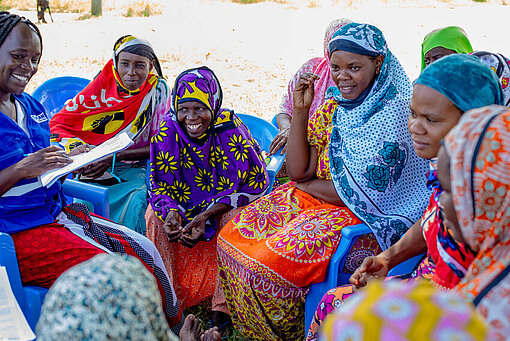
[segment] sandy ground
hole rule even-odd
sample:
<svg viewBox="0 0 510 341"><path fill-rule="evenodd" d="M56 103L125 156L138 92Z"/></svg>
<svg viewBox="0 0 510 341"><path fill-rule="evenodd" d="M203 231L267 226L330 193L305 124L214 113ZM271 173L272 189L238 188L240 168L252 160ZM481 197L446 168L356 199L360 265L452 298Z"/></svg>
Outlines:
<svg viewBox="0 0 510 341"><path fill-rule="evenodd" d="M290 78L300 65L309 58L323 55L322 41L325 28L332 19L342 17L376 25L384 32L390 48L400 61L412 80L418 76L420 61L420 45L424 35L435 28L456 25L465 29L475 49L502 53L510 57L510 44L506 43L505 27L510 17L510 6L461 0L447 2L435 0L357 0L352 6L346 1L331 0L319 2L291 0L285 3L269 2L247 5L218 0L172 0L164 2L163 14L147 18L129 18L110 12L97 19L79 20L80 14L54 13L55 23L40 25L44 41L43 57L38 71L26 89L30 93L45 80L56 76L69 75L93 78L111 56L113 44L120 35L133 34L148 39L154 45L169 83L184 69L205 64L216 72L224 90L224 107L270 119L277 113L281 98ZM36 13L11 10L36 21Z"/></svg>

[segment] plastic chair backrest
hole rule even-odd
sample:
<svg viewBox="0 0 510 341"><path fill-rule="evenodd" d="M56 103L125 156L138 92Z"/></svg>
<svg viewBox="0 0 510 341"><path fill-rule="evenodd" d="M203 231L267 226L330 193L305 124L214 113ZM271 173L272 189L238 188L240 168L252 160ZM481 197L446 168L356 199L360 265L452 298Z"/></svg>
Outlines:
<svg viewBox="0 0 510 341"><path fill-rule="evenodd" d="M243 122L249 129L252 135L257 141L262 149L267 152L268 152L271 143L278 133L278 129L268 122L258 117L245 114L241 114L235 113Z"/></svg>
<svg viewBox="0 0 510 341"><path fill-rule="evenodd" d="M33 96L36 99L42 104L50 118L64 107L66 101L73 98L90 83L90 80L84 78L71 76L54 77L46 81L42 84L34 91Z"/></svg>
<svg viewBox="0 0 510 341"><path fill-rule="evenodd" d="M26 309L26 299L21 280L13 241L9 234L4 233L0 232L0 265L5 267L8 275L10 284L13 292L21 308L24 312Z"/></svg>

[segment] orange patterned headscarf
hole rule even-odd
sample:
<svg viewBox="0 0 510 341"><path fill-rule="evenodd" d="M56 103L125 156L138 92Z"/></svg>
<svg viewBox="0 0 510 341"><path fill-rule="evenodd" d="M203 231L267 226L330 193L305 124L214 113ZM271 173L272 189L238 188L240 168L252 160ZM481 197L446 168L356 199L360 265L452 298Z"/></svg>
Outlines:
<svg viewBox="0 0 510 341"><path fill-rule="evenodd" d="M510 276L506 276L509 270L510 260L510 109L494 105L470 111L464 114L457 126L450 131L445 140L445 147L450 158L453 201L464 239L477 254L466 275L455 289L469 301L473 301L483 316L487 318L489 324L499 336L510 335Z"/></svg>

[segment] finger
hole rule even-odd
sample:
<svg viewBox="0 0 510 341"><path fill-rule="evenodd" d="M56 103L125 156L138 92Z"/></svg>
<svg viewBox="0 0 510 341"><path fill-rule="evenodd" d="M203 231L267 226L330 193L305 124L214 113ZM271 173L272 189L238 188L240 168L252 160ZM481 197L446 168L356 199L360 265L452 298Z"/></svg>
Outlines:
<svg viewBox="0 0 510 341"><path fill-rule="evenodd" d="M280 154L283 155L286 153L288 144L285 144Z"/></svg>
<svg viewBox="0 0 510 341"><path fill-rule="evenodd" d="M373 264L373 260L372 257L368 257L364 259L361 265L358 269L360 273L366 272L372 265Z"/></svg>

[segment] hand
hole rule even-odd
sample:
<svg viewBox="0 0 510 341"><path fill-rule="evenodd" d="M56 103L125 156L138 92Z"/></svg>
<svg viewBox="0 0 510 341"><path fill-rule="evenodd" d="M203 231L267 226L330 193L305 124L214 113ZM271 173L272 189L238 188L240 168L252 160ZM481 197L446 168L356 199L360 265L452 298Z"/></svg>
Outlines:
<svg viewBox="0 0 510 341"><path fill-rule="evenodd" d="M350 283L354 285L358 289L367 285L368 281L373 278L380 278L384 279L387 275L389 271L389 267L388 262L384 256L380 255L376 256L372 256L366 257L363 261L361 265L354 273L350 278Z"/></svg>
<svg viewBox="0 0 510 341"><path fill-rule="evenodd" d="M170 211L167 215L163 225L163 229L168 238L170 243L178 241L182 235L182 218L180 214L176 211Z"/></svg>
<svg viewBox="0 0 510 341"><path fill-rule="evenodd" d="M203 213L197 215L194 219L183 228L182 229L182 234L179 240L181 244L189 248L194 247L201 239L205 233L205 227L208 217Z"/></svg>
<svg viewBox="0 0 510 341"><path fill-rule="evenodd" d="M320 77L312 73L304 73L299 79L294 89L293 94L293 110L294 114L301 112L305 112L308 114L309 110L314 98L314 82Z"/></svg>
<svg viewBox="0 0 510 341"><path fill-rule="evenodd" d="M23 174L23 178L32 178L37 177L51 170L61 168L72 162L72 161L63 151L59 146L50 146L37 151L27 156L18 162L18 166Z"/></svg>
<svg viewBox="0 0 510 341"><path fill-rule="evenodd" d="M95 162L83 167L78 171L83 175L95 179L100 177L104 174L106 170L112 166L112 162L113 158L110 156Z"/></svg>
<svg viewBox="0 0 510 341"><path fill-rule="evenodd" d="M87 144L82 144L73 149L68 153L68 156L73 156L88 152L91 149L89 145Z"/></svg>
<svg viewBox="0 0 510 341"><path fill-rule="evenodd" d="M279 150L283 147L283 148L280 154L282 155L286 153L288 136L289 138L290 127L288 128L282 129L277 135L271 143L269 151L269 155L273 155Z"/></svg>

